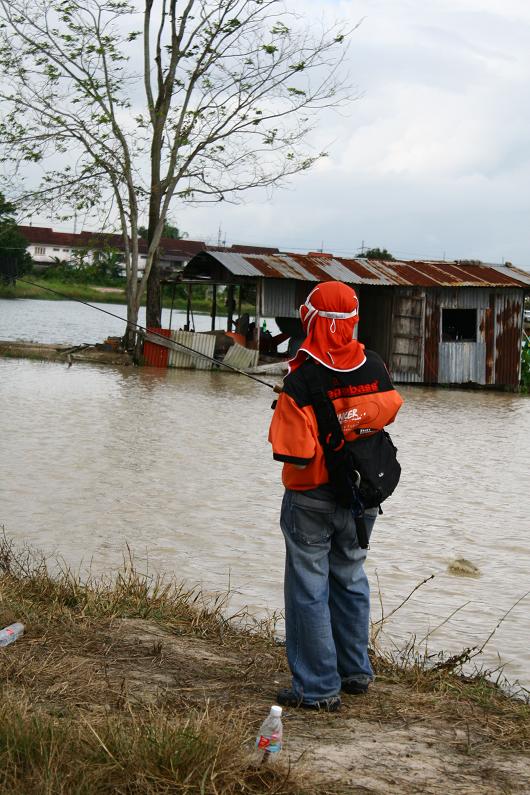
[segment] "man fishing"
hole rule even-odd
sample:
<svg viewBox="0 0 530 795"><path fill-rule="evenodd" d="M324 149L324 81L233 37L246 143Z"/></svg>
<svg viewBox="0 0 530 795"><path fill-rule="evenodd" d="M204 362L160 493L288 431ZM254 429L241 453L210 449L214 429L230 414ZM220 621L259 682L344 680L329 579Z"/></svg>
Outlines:
<svg viewBox="0 0 530 795"><path fill-rule="evenodd" d="M292 686L277 693L277 703L285 706L334 711L341 707L340 692L363 695L374 678L368 654L370 608L369 585L364 569L367 541L362 542L362 535L369 539L378 511L377 507L355 510L338 499L334 473L327 452L330 443L322 445L322 426L314 400L319 390L336 415L341 441L354 451L356 440L373 435L393 421L403 402L393 385L382 359L353 338L359 318L357 295L352 288L340 282L326 282L317 285L300 308L300 316L306 337L289 367L274 413L269 433L274 459L283 462L282 480L285 487L280 522L286 545L285 579L284 584L287 657L292 676Z"/></svg>

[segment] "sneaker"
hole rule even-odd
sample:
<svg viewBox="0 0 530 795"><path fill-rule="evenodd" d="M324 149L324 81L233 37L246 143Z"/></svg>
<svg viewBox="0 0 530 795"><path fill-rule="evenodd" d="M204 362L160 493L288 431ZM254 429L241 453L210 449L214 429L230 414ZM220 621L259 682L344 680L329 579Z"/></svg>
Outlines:
<svg viewBox="0 0 530 795"><path fill-rule="evenodd" d="M369 687L368 683L361 683L354 680L348 681L343 681L341 686L341 690L347 694L358 695L363 695L367 693Z"/></svg>
<svg viewBox="0 0 530 795"><path fill-rule="evenodd" d="M305 701L300 697L291 689L283 689L278 691L276 699L278 705L320 711L334 712L339 710L341 705L341 699L338 695L312 702Z"/></svg>

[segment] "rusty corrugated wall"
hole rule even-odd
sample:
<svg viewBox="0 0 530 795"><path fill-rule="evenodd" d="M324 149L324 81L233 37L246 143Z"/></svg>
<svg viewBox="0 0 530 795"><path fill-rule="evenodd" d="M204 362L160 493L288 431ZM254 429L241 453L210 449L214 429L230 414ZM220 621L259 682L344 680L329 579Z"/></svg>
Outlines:
<svg viewBox="0 0 530 795"><path fill-rule="evenodd" d="M440 324L441 313L438 301L438 291L428 291L426 296L425 319L424 369L423 382L429 384L438 384L439 357L439 342L441 333Z"/></svg>
<svg viewBox="0 0 530 795"><path fill-rule="evenodd" d="M426 290L423 383L461 384L471 382L483 385L517 386L520 378L521 333L523 318L523 291L515 288L498 290L494 288L443 288L436 290ZM445 309L477 309L477 342L443 342L441 333L442 313ZM395 372L393 378L411 382L416 379Z"/></svg>
<svg viewBox="0 0 530 795"><path fill-rule="evenodd" d="M168 365L168 360L169 352L167 347L156 344L156 336L151 340L145 340L143 350L144 362L146 366L166 368ZM166 329L150 327L146 331L161 337L170 338L170 331Z"/></svg>
<svg viewBox="0 0 530 795"><path fill-rule="evenodd" d="M495 360L495 297L493 293L490 293L489 306L485 309L484 328L484 332L486 348L485 375L486 386L494 384Z"/></svg>
<svg viewBox="0 0 530 795"><path fill-rule="evenodd" d="M518 386L520 377L520 366L523 314L523 299L521 291L513 290L505 290L495 295L495 385Z"/></svg>
<svg viewBox="0 0 530 795"><path fill-rule="evenodd" d="M438 290L438 303L440 307L440 322L443 322L443 309L476 310L476 340L472 342L462 341L443 341L439 336L438 363L438 384L462 384L471 382L486 385L486 352L487 348L485 332L486 324L486 313L489 308L491 289L485 288L459 288L455 287Z"/></svg>

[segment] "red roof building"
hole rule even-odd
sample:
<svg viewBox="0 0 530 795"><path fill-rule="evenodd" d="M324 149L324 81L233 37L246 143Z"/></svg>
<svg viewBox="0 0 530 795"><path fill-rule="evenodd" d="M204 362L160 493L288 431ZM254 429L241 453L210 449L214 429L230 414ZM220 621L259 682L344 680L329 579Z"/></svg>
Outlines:
<svg viewBox="0 0 530 795"><path fill-rule="evenodd" d="M124 248L123 237L119 234L84 231L79 233L63 232L56 231L49 227L25 226L19 226L20 231L29 243L28 251L34 262L43 267L58 261L71 262L75 253L86 252L89 256L93 256L94 252L104 249L113 249L122 252ZM161 254L160 263L163 271L180 271L192 257L198 253L207 249L206 244L202 241L194 241L185 239L179 240L168 238L162 238L160 245ZM147 242L141 239L139 243L140 255L139 270L143 271L142 262L146 261L147 249Z"/></svg>

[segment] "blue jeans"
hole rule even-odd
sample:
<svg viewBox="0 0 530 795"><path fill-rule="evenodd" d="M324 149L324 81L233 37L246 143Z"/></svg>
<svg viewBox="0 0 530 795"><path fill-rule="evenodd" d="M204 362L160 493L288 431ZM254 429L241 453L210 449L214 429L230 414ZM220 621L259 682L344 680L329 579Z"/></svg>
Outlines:
<svg viewBox="0 0 530 795"><path fill-rule="evenodd" d="M284 584L287 658L292 675L292 689L303 701L312 702L335 696L340 692L342 681L354 681L364 685L374 680L368 653L370 610L369 584L363 567L367 552L359 547L354 516L350 511L336 504L328 487L322 486L315 489L301 492L286 490L282 503L281 525L286 545L286 559ZM378 509L371 509L364 514L368 533L372 531Z"/></svg>

